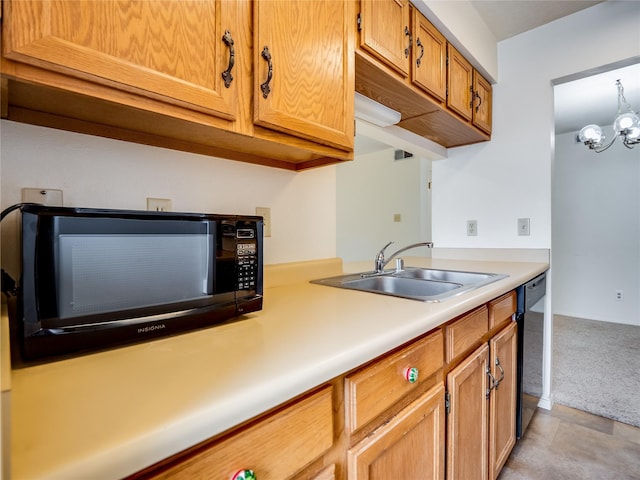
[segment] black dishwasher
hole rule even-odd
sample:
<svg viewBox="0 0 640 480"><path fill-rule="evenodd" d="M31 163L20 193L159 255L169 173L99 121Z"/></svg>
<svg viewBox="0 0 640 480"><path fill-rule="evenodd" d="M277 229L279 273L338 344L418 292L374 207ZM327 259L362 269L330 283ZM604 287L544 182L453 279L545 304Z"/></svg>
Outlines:
<svg viewBox="0 0 640 480"><path fill-rule="evenodd" d="M518 365L517 402L517 416L516 431L518 440L522 437L536 409L543 390L543 350L544 328L544 300L546 289L546 272L517 288L517 313L516 318L518 326Z"/></svg>

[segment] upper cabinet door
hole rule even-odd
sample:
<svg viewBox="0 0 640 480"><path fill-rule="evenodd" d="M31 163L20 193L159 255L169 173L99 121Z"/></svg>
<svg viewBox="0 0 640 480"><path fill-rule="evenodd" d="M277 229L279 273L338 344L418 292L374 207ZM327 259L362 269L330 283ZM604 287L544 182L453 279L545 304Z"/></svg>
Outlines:
<svg viewBox="0 0 640 480"><path fill-rule="evenodd" d="M491 135L492 127L492 85L476 71L474 71L474 79L473 88L474 92L473 109L473 124L487 133Z"/></svg>
<svg viewBox="0 0 640 480"><path fill-rule="evenodd" d="M353 149L355 72L353 54L353 34L354 28L352 2L343 0L290 0L284 1L263 0L254 2L254 124L346 150Z"/></svg>
<svg viewBox="0 0 640 480"><path fill-rule="evenodd" d="M443 103L446 99L446 66L447 44L445 37L415 8L413 8L412 29L414 37L413 45L412 72L412 82Z"/></svg>
<svg viewBox="0 0 640 480"><path fill-rule="evenodd" d="M410 8L407 0L361 0L360 5L359 28L360 32L359 39L359 47L368 52L405 77L409 75L409 66L411 50L412 36L410 30Z"/></svg>
<svg viewBox="0 0 640 480"><path fill-rule="evenodd" d="M472 121L472 85L473 69L470 63L450 44L448 44L448 86L447 107L460 115L468 121Z"/></svg>
<svg viewBox="0 0 640 480"><path fill-rule="evenodd" d="M21 0L4 2L5 14L4 23L6 30L4 54L7 58L71 76L211 114L229 120L234 120L237 114L237 89L233 82L226 88L222 74L230 65L231 42L222 39L227 29L234 41L238 41L233 2L217 0L186 0L176 1L114 0L106 1L84 0Z"/></svg>

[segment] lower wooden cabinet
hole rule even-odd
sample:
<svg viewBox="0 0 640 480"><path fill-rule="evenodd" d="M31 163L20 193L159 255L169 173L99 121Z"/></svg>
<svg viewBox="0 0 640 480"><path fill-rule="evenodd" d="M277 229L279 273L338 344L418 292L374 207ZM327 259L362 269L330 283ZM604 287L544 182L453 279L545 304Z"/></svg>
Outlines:
<svg viewBox="0 0 640 480"><path fill-rule="evenodd" d="M491 394L489 418L489 478L494 480L498 476L516 442L516 413L517 391L517 324L513 322L490 340L490 364L493 376L496 382Z"/></svg>
<svg viewBox="0 0 640 480"><path fill-rule="evenodd" d="M488 403L489 387L489 378L487 374L489 358L489 349L488 345L482 345L447 375L447 393L449 404L449 412L447 420L447 478L459 480L486 480L488 473L488 429L489 407Z"/></svg>
<svg viewBox="0 0 640 480"><path fill-rule="evenodd" d="M488 343L484 343L447 374L447 396L449 404L449 412L447 420L447 478L454 480L495 480L508 457L515 443L516 394L517 370L516 358L517 348L517 324L510 323L490 339Z"/></svg>
<svg viewBox="0 0 640 480"><path fill-rule="evenodd" d="M237 472L250 469L258 480L282 480L291 478L299 471L330 449L333 444L332 388L329 386L285 408L230 437L202 448L157 474L143 475L144 478L194 478L231 480ZM317 476L319 480L331 479L332 471L324 471Z"/></svg>
<svg viewBox="0 0 640 480"><path fill-rule="evenodd" d="M382 426L348 451L347 479L354 480L424 479L444 479L445 410L444 397L444 386L440 384L427 392L404 409L389 422Z"/></svg>

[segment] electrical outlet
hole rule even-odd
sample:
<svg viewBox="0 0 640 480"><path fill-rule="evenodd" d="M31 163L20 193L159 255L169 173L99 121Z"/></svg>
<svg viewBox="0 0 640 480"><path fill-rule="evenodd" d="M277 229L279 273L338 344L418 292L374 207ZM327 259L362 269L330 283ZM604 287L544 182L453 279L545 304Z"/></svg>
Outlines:
<svg viewBox="0 0 640 480"><path fill-rule="evenodd" d="M393 215L393 221L396 222L401 222L401 214L399 213L397 213Z"/></svg>
<svg viewBox="0 0 640 480"><path fill-rule="evenodd" d="M155 198L147 197L147 211L158 211L162 212L167 211L171 211L172 207L172 203L171 199Z"/></svg>
<svg viewBox="0 0 640 480"><path fill-rule="evenodd" d="M518 235L521 236L529 236L530 234L530 219L528 218L519 218L517 219L517 223Z"/></svg>
<svg viewBox="0 0 640 480"><path fill-rule="evenodd" d="M624 299L624 297L623 290L616 290L615 294L616 296L616 301L623 301Z"/></svg>
<svg viewBox="0 0 640 480"><path fill-rule="evenodd" d="M264 221L263 229L263 233L264 237L271 237L271 215L270 208L266 207L256 207L255 212L256 210L256 215L263 217L263 223Z"/></svg>
<svg viewBox="0 0 640 480"><path fill-rule="evenodd" d="M477 220L467 220L467 236L477 236Z"/></svg>
<svg viewBox="0 0 640 480"><path fill-rule="evenodd" d="M22 188L22 202L29 203L36 203L48 206L63 206L63 191L59 189L29 188Z"/></svg>

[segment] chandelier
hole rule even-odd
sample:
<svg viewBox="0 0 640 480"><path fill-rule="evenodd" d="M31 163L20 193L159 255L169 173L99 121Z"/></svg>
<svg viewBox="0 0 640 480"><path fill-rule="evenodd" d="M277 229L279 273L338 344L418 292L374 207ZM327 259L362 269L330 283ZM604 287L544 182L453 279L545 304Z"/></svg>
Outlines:
<svg viewBox="0 0 640 480"><path fill-rule="evenodd" d="M618 90L618 112L613 124L613 130L614 134L613 138L607 145L603 144L606 138L601 127L595 124L591 124L582 128L578 136L579 141L583 143L596 153L600 153L606 150L615 142L616 138L620 137L625 147L632 149L634 145L640 143L640 117L634 112L624 96L624 89L619 79L615 82Z"/></svg>

